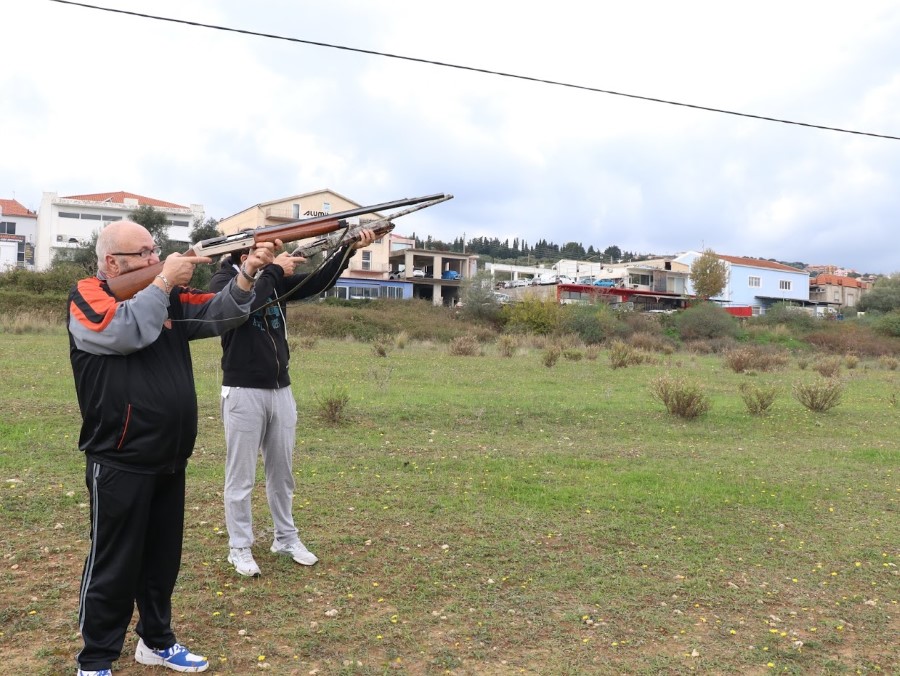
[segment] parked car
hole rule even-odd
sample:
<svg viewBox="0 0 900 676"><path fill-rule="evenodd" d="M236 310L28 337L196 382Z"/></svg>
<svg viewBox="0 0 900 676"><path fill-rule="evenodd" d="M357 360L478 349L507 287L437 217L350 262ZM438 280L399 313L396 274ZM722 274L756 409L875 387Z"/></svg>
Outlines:
<svg viewBox="0 0 900 676"><path fill-rule="evenodd" d="M529 281L524 279L516 279L511 282L511 288L524 287L529 286Z"/></svg>
<svg viewBox="0 0 900 676"><path fill-rule="evenodd" d="M413 277L425 277L425 273L424 269L417 268L413 268Z"/></svg>
<svg viewBox="0 0 900 676"><path fill-rule="evenodd" d="M573 284L574 280L571 278L565 275L561 275L557 277L557 283L562 284Z"/></svg>
<svg viewBox="0 0 900 676"><path fill-rule="evenodd" d="M610 288L615 287L619 280L615 279L597 279L593 284L594 286Z"/></svg>
<svg viewBox="0 0 900 676"><path fill-rule="evenodd" d="M453 270L445 270L441 275L441 279L446 280L461 280L461 275L457 272Z"/></svg>
<svg viewBox="0 0 900 676"><path fill-rule="evenodd" d="M496 292L494 292L494 298L498 303L503 304L509 303L511 301L511 297L507 294Z"/></svg>

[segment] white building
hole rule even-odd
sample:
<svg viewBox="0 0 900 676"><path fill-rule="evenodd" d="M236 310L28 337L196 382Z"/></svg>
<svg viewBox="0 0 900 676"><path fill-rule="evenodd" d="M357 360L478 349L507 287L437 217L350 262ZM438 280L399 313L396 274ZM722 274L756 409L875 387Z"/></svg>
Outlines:
<svg viewBox="0 0 900 676"><path fill-rule="evenodd" d="M166 214L169 220L168 236L173 243L183 243L186 250L190 241L189 236L195 222L204 220L204 211L202 205L193 204L189 207L124 191L58 197L56 192L44 192L37 218L37 234L35 264L37 271L49 268L57 249L75 247L91 239L92 235L109 223L127 218L140 206L149 206Z"/></svg>
<svg viewBox="0 0 900 676"><path fill-rule="evenodd" d="M37 214L31 211L14 199L0 199L0 272L17 267L28 269L35 269L35 245L37 237Z"/></svg>

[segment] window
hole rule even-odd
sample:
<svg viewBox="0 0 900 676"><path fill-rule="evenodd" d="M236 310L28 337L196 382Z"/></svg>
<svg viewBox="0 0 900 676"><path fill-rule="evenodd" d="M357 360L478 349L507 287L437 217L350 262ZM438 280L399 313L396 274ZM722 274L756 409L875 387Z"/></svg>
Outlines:
<svg viewBox="0 0 900 676"><path fill-rule="evenodd" d="M187 221L175 220L168 220L166 225L173 226L180 226L185 227L189 226L189 222Z"/></svg>
<svg viewBox="0 0 900 676"><path fill-rule="evenodd" d="M652 282L651 275L645 274L629 273L629 284L636 285L650 286Z"/></svg>
<svg viewBox="0 0 900 676"><path fill-rule="evenodd" d="M757 276L750 276L748 279L748 286L752 288L761 288L761 278Z"/></svg>
<svg viewBox="0 0 900 676"><path fill-rule="evenodd" d="M372 258L371 251L365 251L365 250L361 252L362 254L361 265L361 269L367 271L372 269Z"/></svg>
<svg viewBox="0 0 900 676"><path fill-rule="evenodd" d="M840 292L837 290L835 290L833 295L834 297L834 301L840 301Z"/></svg>
<svg viewBox="0 0 900 676"><path fill-rule="evenodd" d="M326 214L330 214L331 210L331 206L329 202L323 202L322 209L323 213Z"/></svg>
<svg viewBox="0 0 900 676"><path fill-rule="evenodd" d="M392 286L387 287L381 287L381 295L384 297L394 299L403 299L403 292L401 288Z"/></svg>
<svg viewBox="0 0 900 676"><path fill-rule="evenodd" d="M296 220L300 218L301 209L301 205L298 203L294 203L296 204L292 204L292 218Z"/></svg>
<svg viewBox="0 0 900 676"><path fill-rule="evenodd" d="M61 212L63 211L59 212L59 217L62 218L80 219L80 214L71 212Z"/></svg>
<svg viewBox="0 0 900 676"><path fill-rule="evenodd" d="M15 234L16 230L16 223L12 222L0 222L0 234Z"/></svg>
<svg viewBox="0 0 900 676"><path fill-rule="evenodd" d="M779 289L783 291L790 291L792 287L792 282L789 280L779 280Z"/></svg>
<svg viewBox="0 0 900 676"><path fill-rule="evenodd" d="M81 214L81 219L84 220L97 220L97 221L101 220L101 216L96 214Z"/></svg>

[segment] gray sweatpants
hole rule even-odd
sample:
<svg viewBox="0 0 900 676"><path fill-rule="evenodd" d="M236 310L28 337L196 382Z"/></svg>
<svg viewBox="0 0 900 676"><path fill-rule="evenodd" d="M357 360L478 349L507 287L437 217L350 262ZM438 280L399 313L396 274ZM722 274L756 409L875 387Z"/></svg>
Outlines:
<svg viewBox="0 0 900 676"><path fill-rule="evenodd" d="M289 546L299 540L292 513L292 502L295 485L292 470L292 464L297 418L296 404L290 386L279 389L266 389L223 387L221 405L226 445L226 473L224 491L225 516L230 548L250 548L254 542L251 508L251 495L255 480L257 457L262 452L266 481L266 494L275 529L275 542Z"/></svg>

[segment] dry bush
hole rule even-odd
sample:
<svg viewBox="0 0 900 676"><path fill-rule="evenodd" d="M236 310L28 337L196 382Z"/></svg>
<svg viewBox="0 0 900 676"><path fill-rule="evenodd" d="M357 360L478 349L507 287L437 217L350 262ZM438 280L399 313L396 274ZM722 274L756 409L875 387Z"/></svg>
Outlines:
<svg viewBox="0 0 900 676"><path fill-rule="evenodd" d="M651 355L635 348L621 340L614 340L609 347L609 358L610 364L613 369L642 364L643 363L653 363L655 360Z"/></svg>
<svg viewBox="0 0 900 676"><path fill-rule="evenodd" d="M735 348L737 344L735 340L731 338L713 338L711 339L704 339L692 340L685 345L688 351L698 354L720 354Z"/></svg>
<svg viewBox="0 0 900 676"><path fill-rule="evenodd" d="M832 356L819 359L813 366L813 369L825 378L832 378L836 376L840 373L841 365L841 359L836 356Z"/></svg>
<svg viewBox="0 0 900 676"><path fill-rule="evenodd" d="M844 362L845 367L849 370L855 369L859 364L860 360L856 355L850 354L845 357Z"/></svg>
<svg viewBox="0 0 900 676"><path fill-rule="evenodd" d="M392 343L390 339L386 337L380 337L372 342L372 351L374 356L379 357L387 357L390 351Z"/></svg>
<svg viewBox="0 0 900 676"><path fill-rule="evenodd" d="M565 359L571 361L580 361L584 357L584 353L579 349L568 348L563 350L562 354Z"/></svg>
<svg viewBox="0 0 900 676"><path fill-rule="evenodd" d="M629 337L628 342L633 347L650 352L656 352L668 355L674 352L675 348L671 341L660 334L642 331L634 333Z"/></svg>
<svg viewBox="0 0 900 676"><path fill-rule="evenodd" d="M585 356L587 360L593 361L597 359L600 353L600 349L598 345L593 344L587 346L585 350Z"/></svg>
<svg viewBox="0 0 900 676"><path fill-rule="evenodd" d="M509 358L515 355L519 347L519 341L517 337L505 334L498 339L497 344L498 351L501 356Z"/></svg>
<svg viewBox="0 0 900 676"><path fill-rule="evenodd" d="M698 384L684 380L664 375L653 380L650 385L650 391L652 396L662 402L669 414L686 419L693 419L707 412L711 406L710 401Z"/></svg>
<svg viewBox="0 0 900 676"><path fill-rule="evenodd" d="M884 368L888 370L896 370L900 364L896 358L884 355L879 360L879 364Z"/></svg>
<svg viewBox="0 0 900 676"><path fill-rule="evenodd" d="M544 352L542 358L542 363L549 368L553 367L557 362L562 352L561 348L557 345L550 345Z"/></svg>
<svg viewBox="0 0 900 676"><path fill-rule="evenodd" d="M454 356L480 356L482 353L482 347L478 340L473 335L467 335L456 337L450 342L449 349L449 353Z"/></svg>
<svg viewBox="0 0 900 676"><path fill-rule="evenodd" d="M793 392L796 399L808 410L816 412L824 412L836 406L840 403L843 390L843 384L838 378L821 378L816 381L794 383Z"/></svg>
<svg viewBox="0 0 900 676"><path fill-rule="evenodd" d="M404 329L394 336L394 346L398 349L404 349L408 345L409 339L409 335Z"/></svg>
<svg viewBox="0 0 900 676"><path fill-rule="evenodd" d="M289 334L287 338L288 349L293 353L302 349L309 350L313 349L317 343L317 336L307 335L298 336Z"/></svg>
<svg viewBox="0 0 900 676"><path fill-rule="evenodd" d="M736 373L743 373L749 371L771 371L786 366L788 362L788 356L783 352L760 346L748 346L730 350L724 354L724 361L727 366Z"/></svg>
<svg viewBox="0 0 900 676"><path fill-rule="evenodd" d="M326 421L331 424L340 424L346 418L347 408L350 398L349 393L345 387L338 385L332 385L326 393L321 395L315 393L319 415Z"/></svg>
<svg viewBox="0 0 900 676"><path fill-rule="evenodd" d="M770 385L756 385L748 383L742 383L740 387L740 394L749 412L753 415L762 415L771 407L778 395L778 387Z"/></svg>
<svg viewBox="0 0 900 676"><path fill-rule="evenodd" d="M878 333L870 327L853 321L841 322L820 322L821 328L807 335L805 340L823 351L838 355L853 354L863 357L879 357L883 355L896 355L900 349L900 339Z"/></svg>
<svg viewBox="0 0 900 676"><path fill-rule="evenodd" d="M797 357L797 365L800 370L804 370L808 367L810 362L808 356L802 355Z"/></svg>

